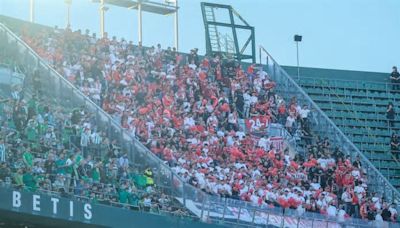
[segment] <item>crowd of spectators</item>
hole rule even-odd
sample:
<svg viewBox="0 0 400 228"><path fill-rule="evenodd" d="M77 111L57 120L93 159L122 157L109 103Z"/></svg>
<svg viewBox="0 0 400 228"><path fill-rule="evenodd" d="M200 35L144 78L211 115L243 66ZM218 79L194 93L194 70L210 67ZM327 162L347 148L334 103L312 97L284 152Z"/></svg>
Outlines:
<svg viewBox="0 0 400 228"><path fill-rule="evenodd" d="M155 185L153 179L153 171L148 168L141 170L130 163L128 158L115 141L110 141L105 135L96 131L96 125L90 113L83 107L72 110L35 95L31 97L18 93L18 99L6 98L0 98L0 185L5 185L34 192L43 192L93 203L98 203L158 213L166 212L182 215L189 215L176 200L164 194L162 189ZM86 153L82 151L79 143L86 140ZM83 134L88 134L88 138L84 139Z"/></svg>
<svg viewBox="0 0 400 228"><path fill-rule="evenodd" d="M219 56L200 58L195 48L185 57L170 48L164 49L160 46L145 48L122 39L104 37L99 39L87 31L83 34L67 29L22 36L24 40L65 77L112 116L127 130L167 164L188 183L211 194L248 201L256 205L278 206L296 209L299 213L318 212L343 219L347 217L395 221L397 212L394 206L376 193L368 191L366 175L359 158L354 162L326 140L312 134L308 118L312 111L306 106L299 104L295 97L287 102L275 92L276 83L260 68L253 64L244 69L236 61L223 59ZM298 154L283 146L274 144L266 132L267 126L272 123L282 124L290 134L301 134L307 156ZM85 129L80 135L80 147L85 147Z"/></svg>

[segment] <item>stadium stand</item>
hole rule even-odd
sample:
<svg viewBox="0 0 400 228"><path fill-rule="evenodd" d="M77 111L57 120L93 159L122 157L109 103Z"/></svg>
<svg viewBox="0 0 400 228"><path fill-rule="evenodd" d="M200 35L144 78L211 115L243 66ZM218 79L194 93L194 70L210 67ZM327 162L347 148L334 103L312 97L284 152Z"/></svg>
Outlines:
<svg viewBox="0 0 400 228"><path fill-rule="evenodd" d="M33 34L25 31L20 33L23 40L54 68L112 116L132 137L136 137L179 175L181 179L210 194L251 202L255 206L274 206L296 209L299 215L309 212L320 212L328 218L336 218L342 221L349 217L374 220L381 217L386 221L396 221L397 211L389 200L368 190L367 170L358 158L346 155L327 138L314 136L309 126L313 113L307 106L298 102L296 97L286 100L275 92L276 82L260 67L251 64L247 68L233 62L220 60L218 56L201 59L194 48L188 56L158 47L146 48L112 38L96 39L92 34L56 29ZM92 171L88 182L94 182L98 190L101 177L100 166L110 169L111 181L119 183L116 187L121 204L138 200L139 191L131 190L133 183L160 197L151 177L152 169L146 169L142 176L135 171L131 182L124 180L132 171L126 154L115 148L123 148L117 141L107 140L104 134L96 131L97 124L84 107L66 111L63 115L58 105L48 109L59 115L58 122L63 122L57 131L69 146L75 145L75 155L65 160L66 164L76 163L76 171L69 169L71 180L63 189L63 194L75 191L80 181L88 174L79 174L79 167ZM303 154L290 154L289 150L271 142L271 138L260 133L265 132L265 126L272 123L282 124L293 136L302 133ZM13 136L18 134L7 132L9 127L25 133L26 140L36 141L39 137L28 134L39 128L29 110L37 109L43 101L36 105L34 94L27 106L27 116L21 115L22 121L17 118L7 125L6 135ZM24 166L34 166L29 150L24 155L10 157L24 161ZM59 148L51 143L52 133L43 132L42 146ZM15 96L13 101L17 106L10 115L15 116L25 98ZM41 100L46 88L39 83L33 86ZM43 108L40 118L50 120L49 111ZM142 206L151 201L146 193L142 199ZM38 160L34 170L39 170L42 160ZM31 80L35 81L35 75L43 79L39 72L35 72ZM155 208L159 208L160 200L154 199ZM161 199L174 200L162 194ZM37 187L30 180L30 189ZM38 156L46 162L51 158ZM90 197L97 198L96 193L89 193ZM178 213L189 213L180 208ZM79 130L73 129L72 125L78 126ZM18 144L10 147L17 150ZM70 117L65 117L68 112L72 113ZM40 147L33 142L32 147ZM148 211L153 208L150 202ZM112 202L118 200L113 196Z"/></svg>

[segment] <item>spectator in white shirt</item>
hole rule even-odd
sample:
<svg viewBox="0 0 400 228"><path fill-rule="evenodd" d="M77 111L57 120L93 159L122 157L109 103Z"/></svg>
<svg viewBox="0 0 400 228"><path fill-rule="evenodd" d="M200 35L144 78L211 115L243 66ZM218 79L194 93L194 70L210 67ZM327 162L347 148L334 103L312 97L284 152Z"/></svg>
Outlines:
<svg viewBox="0 0 400 228"><path fill-rule="evenodd" d="M316 178L314 178L312 183L309 185L311 186L313 190L319 190L321 187L320 183L318 182Z"/></svg>
<svg viewBox="0 0 400 228"><path fill-rule="evenodd" d="M250 201L251 201L253 205L258 205L259 201L258 203L259 199L259 198L254 192L250 197Z"/></svg>
<svg viewBox="0 0 400 228"><path fill-rule="evenodd" d="M129 165L128 154L125 154L119 158L118 163L119 167L123 169L123 170L127 170L129 167Z"/></svg>
<svg viewBox="0 0 400 228"><path fill-rule="evenodd" d="M300 216L304 214L305 212L305 207L304 209L303 204L301 204L297 207L296 212L298 216Z"/></svg>
<svg viewBox="0 0 400 228"><path fill-rule="evenodd" d="M188 182L189 181L191 177L189 175L187 171L182 174L184 175L181 175L181 178L186 182Z"/></svg>
<svg viewBox="0 0 400 228"><path fill-rule="evenodd" d="M237 130L236 135L239 139L239 140L243 140L246 134L242 131L238 131Z"/></svg>
<svg viewBox="0 0 400 228"><path fill-rule="evenodd" d="M196 70L197 67L193 59L189 65L188 64L189 68L191 68L192 70Z"/></svg>
<svg viewBox="0 0 400 228"><path fill-rule="evenodd" d="M184 118L184 125L185 129L187 129L191 127L195 126L195 122L192 116L193 115L188 115L188 116Z"/></svg>
<svg viewBox="0 0 400 228"><path fill-rule="evenodd" d="M327 215L333 217L337 215L337 209L332 203L328 206L327 211Z"/></svg>
<svg viewBox="0 0 400 228"><path fill-rule="evenodd" d="M384 227L384 222L383 218L381 214L382 212L381 210L377 210L377 212L375 216L375 227L380 227L378 228Z"/></svg>
<svg viewBox="0 0 400 228"><path fill-rule="evenodd" d="M0 162L5 162L6 160L6 147L3 139L0 139Z"/></svg>
<svg viewBox="0 0 400 228"><path fill-rule="evenodd" d="M338 221L340 222L344 222L347 214L345 210L344 211L344 206L342 205L341 204L337 213Z"/></svg>
<svg viewBox="0 0 400 228"><path fill-rule="evenodd" d="M396 221L397 219L397 215L398 213L395 207L395 204L391 204L389 208L389 210L391 214L391 219L392 221Z"/></svg>
<svg viewBox="0 0 400 228"><path fill-rule="evenodd" d="M295 130L294 125L296 119L295 118L293 113L292 113L287 117L286 121L285 126L289 133L293 134Z"/></svg>
<svg viewBox="0 0 400 228"><path fill-rule="evenodd" d="M81 134L81 138L80 142L81 150L84 156L86 156L87 148L89 146L90 140L90 134L91 136L90 130L89 128L85 128L82 132Z"/></svg>
<svg viewBox="0 0 400 228"><path fill-rule="evenodd" d="M271 142L269 139L270 138L267 138L263 136L263 137L260 138L258 142L258 146L262 148L266 151L269 151L270 150L270 146Z"/></svg>
<svg viewBox="0 0 400 228"><path fill-rule="evenodd" d="M248 118L249 116L251 104L251 96L247 90L243 95L244 103L244 118Z"/></svg>
<svg viewBox="0 0 400 228"><path fill-rule="evenodd" d="M224 181L222 187L223 191L229 196L232 196L232 186L227 183L227 181Z"/></svg>
<svg viewBox="0 0 400 228"><path fill-rule="evenodd" d="M365 193L365 191L364 186L363 188L360 182L356 187L355 185L354 192L358 198L360 202L363 197Z"/></svg>
<svg viewBox="0 0 400 228"><path fill-rule="evenodd" d="M301 121L302 124L306 122L309 114L311 111L309 110L307 105L304 105L299 111L299 113Z"/></svg>
<svg viewBox="0 0 400 228"><path fill-rule="evenodd" d="M101 144L102 140L102 139L99 133L95 131L94 130L90 137L90 141L94 144L97 145Z"/></svg>
<svg viewBox="0 0 400 228"><path fill-rule="evenodd" d="M348 188L346 189L345 189L341 196L341 200L345 203L344 208L347 213L351 213L350 212L352 205L352 195L351 190L352 189Z"/></svg>
<svg viewBox="0 0 400 228"><path fill-rule="evenodd" d="M255 105L258 101L258 97L257 97L255 92L254 91L250 98L250 103L251 105Z"/></svg>
<svg viewBox="0 0 400 228"><path fill-rule="evenodd" d="M355 180L357 180L361 178L361 174L359 169L354 169L351 173Z"/></svg>

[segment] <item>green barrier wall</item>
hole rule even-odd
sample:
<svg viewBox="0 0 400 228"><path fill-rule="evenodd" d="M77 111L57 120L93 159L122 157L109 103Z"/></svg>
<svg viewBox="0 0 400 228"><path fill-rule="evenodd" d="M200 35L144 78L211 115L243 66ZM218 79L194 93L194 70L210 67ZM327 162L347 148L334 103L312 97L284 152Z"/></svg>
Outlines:
<svg viewBox="0 0 400 228"><path fill-rule="evenodd" d="M79 201L46 194L34 193L28 191L15 189L6 187L0 187L0 210L4 213L18 213L22 217L26 215L32 215L36 217L42 217L45 221L47 217L50 220L60 220L66 223L73 222L83 225L92 225L96 227L114 227L118 228L129 227L148 228L171 227L189 227L193 228L202 227L206 228L219 227L224 227L218 225L199 222L191 219L175 216L166 216L142 212L138 212L127 209L119 208L105 205L80 202Z"/></svg>

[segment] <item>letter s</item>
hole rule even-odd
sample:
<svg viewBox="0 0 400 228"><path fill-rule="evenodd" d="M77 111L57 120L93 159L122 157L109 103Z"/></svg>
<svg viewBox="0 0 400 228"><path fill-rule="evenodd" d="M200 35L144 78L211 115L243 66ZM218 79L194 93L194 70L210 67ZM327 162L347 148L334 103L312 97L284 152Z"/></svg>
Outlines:
<svg viewBox="0 0 400 228"><path fill-rule="evenodd" d="M84 215L85 219L90 220L92 218L92 214L91 210L92 208L90 204L85 204L84 207Z"/></svg>

